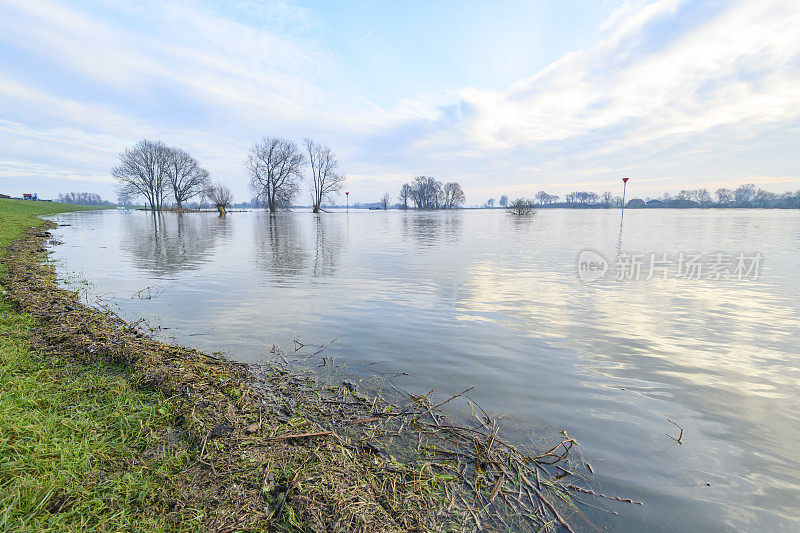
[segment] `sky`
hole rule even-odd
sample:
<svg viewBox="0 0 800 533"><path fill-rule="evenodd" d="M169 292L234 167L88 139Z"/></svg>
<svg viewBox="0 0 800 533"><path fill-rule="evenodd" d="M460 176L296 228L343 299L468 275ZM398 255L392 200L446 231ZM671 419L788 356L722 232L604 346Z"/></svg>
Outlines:
<svg viewBox="0 0 800 533"><path fill-rule="evenodd" d="M116 186L109 174L121 151L144 137L188 149L220 182L231 186L236 202L252 198L244 162L253 143L265 136L287 137L299 144L306 136L333 147L346 174L351 203L375 201L387 191L394 197L402 184L421 174L461 183L469 204L481 204L491 196L531 197L539 190L562 195L577 190L621 192L620 176L630 177L628 197L654 197L684 189L731 187L750 182L773 192L800 189L800 2L780 0L717 1L713 0L601 1L281 1L82 1L0 0L0 192L17 196L31 191L49 199L62 192L96 192L114 201Z"/></svg>

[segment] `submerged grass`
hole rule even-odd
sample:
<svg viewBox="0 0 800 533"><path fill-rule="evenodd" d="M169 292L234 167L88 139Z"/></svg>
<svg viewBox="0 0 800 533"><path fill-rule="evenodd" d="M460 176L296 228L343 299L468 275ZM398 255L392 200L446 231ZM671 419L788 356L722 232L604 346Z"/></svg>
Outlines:
<svg viewBox="0 0 800 533"><path fill-rule="evenodd" d="M427 396L408 395L400 406L360 394L353 383L327 387L298 371L280 367L249 367L190 349L158 342L109 312L81 305L75 292L59 288L44 248L50 226L18 204L0 203L0 247L3 251L0 358L0 528L58 530L198 530L357 531L571 530L565 518L583 517L574 505L574 493L602 496L575 484L582 476L565 459L575 443L567 436L548 453L529 455L502 441L495 420L481 412L469 426L456 426L437 412L447 402L432 403Z"/></svg>

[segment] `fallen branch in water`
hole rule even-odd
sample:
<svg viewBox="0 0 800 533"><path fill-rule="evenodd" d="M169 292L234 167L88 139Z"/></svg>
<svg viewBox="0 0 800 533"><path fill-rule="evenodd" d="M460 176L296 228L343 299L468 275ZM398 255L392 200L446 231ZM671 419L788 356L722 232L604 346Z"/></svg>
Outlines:
<svg viewBox="0 0 800 533"><path fill-rule="evenodd" d="M156 286L148 286L134 293L130 298L131 299L150 300L158 297L165 292L164 288Z"/></svg>
<svg viewBox="0 0 800 533"><path fill-rule="evenodd" d="M677 443L682 445L683 429L682 427L667 417L666 420L676 426L680 431L679 437L677 439L673 437L668 434L666 435L669 437Z"/></svg>
<svg viewBox="0 0 800 533"><path fill-rule="evenodd" d="M582 488L571 484L567 484L569 485L564 485L565 488L576 491L591 495L602 498L612 500L639 505L643 505L643 502L639 501L601 494L596 492L589 489Z"/></svg>

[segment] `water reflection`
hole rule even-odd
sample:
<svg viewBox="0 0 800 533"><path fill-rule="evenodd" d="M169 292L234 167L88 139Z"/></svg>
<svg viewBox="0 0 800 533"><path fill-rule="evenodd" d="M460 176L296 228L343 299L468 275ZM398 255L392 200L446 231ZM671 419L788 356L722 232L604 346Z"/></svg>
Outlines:
<svg viewBox="0 0 800 533"><path fill-rule="evenodd" d="M314 277L321 277L330 276L335 273L339 259L346 245L346 241L344 229L338 219L329 216L315 215L314 220L315 244L315 253L312 271Z"/></svg>
<svg viewBox="0 0 800 533"><path fill-rule="evenodd" d="M293 277L301 274L308 259L308 252L304 244L304 239L299 226L297 218L285 213L263 214L258 216L254 233L256 242L256 260L259 268L273 274L277 282L282 282L285 276Z"/></svg>
<svg viewBox="0 0 800 533"><path fill-rule="evenodd" d="M403 240L407 242L412 241L422 246L427 247L433 246L440 242L451 242L459 239L462 232L462 213L456 211L452 212L403 212L401 224Z"/></svg>
<svg viewBox="0 0 800 533"><path fill-rule="evenodd" d="M209 256L218 241L227 237L229 229L227 219L193 214L165 213L148 213L147 216L130 215L123 218L121 247L129 256L137 267L158 276L174 275L183 271L198 269L201 264L209 260Z"/></svg>
<svg viewBox="0 0 800 533"><path fill-rule="evenodd" d="M256 259L258 267L272 274L276 282L281 283L308 273L315 278L331 276L335 274L340 256L346 247L346 239L342 219L323 215L317 215L301 219L290 213L264 214L258 217L254 234L256 242ZM309 241L313 249L309 250Z"/></svg>

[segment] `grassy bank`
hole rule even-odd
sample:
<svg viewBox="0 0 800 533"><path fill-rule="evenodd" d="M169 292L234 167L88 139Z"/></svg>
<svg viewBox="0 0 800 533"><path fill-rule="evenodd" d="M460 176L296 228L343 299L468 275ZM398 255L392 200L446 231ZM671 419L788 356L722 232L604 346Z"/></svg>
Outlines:
<svg viewBox="0 0 800 533"><path fill-rule="evenodd" d="M141 453L154 445L155 436L169 428L170 408L160 392L142 390L131 386L129 372L121 365L99 363L90 365L44 354L32 345L31 340L41 321L22 311L8 299L4 290L0 302L0 530L50 530L59 531L85 529L113 530L142 528L159 529L167 526L164 517L149 507L163 490L165 480L188 459L186 452L177 450L156 460L144 461L136 460ZM7 245L25 236L29 228L41 226L44 222L37 216L59 212L93 209L89 207L40 202L0 200L0 255L5 259Z"/></svg>

